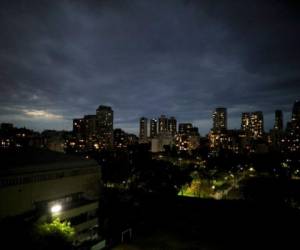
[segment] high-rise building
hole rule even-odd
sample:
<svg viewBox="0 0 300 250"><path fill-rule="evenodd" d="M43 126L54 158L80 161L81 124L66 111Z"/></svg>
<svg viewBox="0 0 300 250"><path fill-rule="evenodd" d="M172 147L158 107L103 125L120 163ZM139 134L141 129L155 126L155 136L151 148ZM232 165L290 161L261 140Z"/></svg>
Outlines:
<svg viewBox="0 0 300 250"><path fill-rule="evenodd" d="M73 119L73 132L76 137L81 138L85 137L85 131L86 133L85 126L85 120L82 118L76 118L78 119Z"/></svg>
<svg viewBox="0 0 300 250"><path fill-rule="evenodd" d="M161 117L159 119L159 123L158 132L160 133L167 132L168 130L168 119L165 115L161 115Z"/></svg>
<svg viewBox="0 0 300 250"><path fill-rule="evenodd" d="M191 131L193 127L194 126L190 123L180 123L179 126L178 132L181 134L190 134Z"/></svg>
<svg viewBox="0 0 300 250"><path fill-rule="evenodd" d="M143 117L141 117L140 120L140 131L139 135L140 139L140 143L146 143L147 141L147 118Z"/></svg>
<svg viewBox="0 0 300 250"><path fill-rule="evenodd" d="M113 111L111 107L107 106L100 105L96 111L96 123L97 137L98 137L102 147L108 147L113 145Z"/></svg>
<svg viewBox="0 0 300 250"><path fill-rule="evenodd" d="M293 104L292 117L292 121L300 121L300 101L295 101L294 106Z"/></svg>
<svg viewBox="0 0 300 250"><path fill-rule="evenodd" d="M227 129L227 109L223 107L218 107L220 108L216 108L215 112L213 114L213 129L216 133L217 132L223 131Z"/></svg>
<svg viewBox="0 0 300 250"><path fill-rule="evenodd" d="M197 127L193 127L191 123L180 123L179 126L178 132L180 132L175 135L175 144L178 150L183 151L189 151L195 149L199 146L200 139L200 135Z"/></svg>
<svg viewBox="0 0 300 250"><path fill-rule="evenodd" d="M240 130L227 130L223 132L217 132L211 131L208 136L211 150L218 152L220 149L224 149L232 151L236 153L238 153L240 149L240 145L242 144L240 135Z"/></svg>
<svg viewBox="0 0 300 250"><path fill-rule="evenodd" d="M262 137L262 136L264 132L264 126L263 113L260 111L255 111L257 112L247 113L242 113L241 126L242 131L244 131L248 137L251 137L256 139Z"/></svg>
<svg viewBox="0 0 300 250"><path fill-rule="evenodd" d="M283 129L283 114L281 110L276 110L275 113L275 120L274 129L280 131L284 130Z"/></svg>
<svg viewBox="0 0 300 250"><path fill-rule="evenodd" d="M252 137L257 138L263 137L262 136L264 132L264 126L263 113L260 111L256 111L251 114L251 119L250 117L251 123L251 131Z"/></svg>
<svg viewBox="0 0 300 250"><path fill-rule="evenodd" d="M128 142L127 133L121 129L117 128L118 129L114 129L114 147L117 148L126 148L128 144Z"/></svg>
<svg viewBox="0 0 300 250"><path fill-rule="evenodd" d="M134 134L127 134L127 139L128 145L134 145L138 144L138 137Z"/></svg>
<svg viewBox="0 0 300 250"><path fill-rule="evenodd" d="M247 132L251 130L251 118L250 120L251 114L249 113L242 113L241 129L244 131L248 131Z"/></svg>
<svg viewBox="0 0 300 250"><path fill-rule="evenodd" d="M170 117L168 120L168 131L172 133L171 134L173 137L177 132L177 121L175 117Z"/></svg>
<svg viewBox="0 0 300 250"><path fill-rule="evenodd" d="M290 152L300 152L300 101L296 101L293 106L292 113L292 117L291 121L287 123L285 137L282 141L285 149L286 150Z"/></svg>
<svg viewBox="0 0 300 250"><path fill-rule="evenodd" d="M192 127L190 131L191 136L192 135L195 135L200 137L199 131L198 127Z"/></svg>
<svg viewBox="0 0 300 250"><path fill-rule="evenodd" d="M91 137L96 135L96 124L97 118L96 120L96 115L86 115L84 116L85 128L85 133L87 137Z"/></svg>
<svg viewBox="0 0 300 250"><path fill-rule="evenodd" d="M157 135L157 119L151 119L150 122L150 138L155 138Z"/></svg>

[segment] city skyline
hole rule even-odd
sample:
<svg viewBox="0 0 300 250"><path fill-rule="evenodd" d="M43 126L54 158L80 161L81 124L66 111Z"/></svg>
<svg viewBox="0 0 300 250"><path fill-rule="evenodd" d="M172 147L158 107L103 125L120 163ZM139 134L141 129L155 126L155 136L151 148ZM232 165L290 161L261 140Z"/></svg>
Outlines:
<svg viewBox="0 0 300 250"><path fill-rule="evenodd" d="M157 133L159 132L158 125L159 118L164 117L168 122L169 118L175 119L177 124L176 129L180 130L179 129L178 125L183 124L191 124L197 128L202 136L207 136L210 132L214 130L214 117L217 109L225 109L227 114L225 119L227 124L231 124L230 118L231 120L230 113L228 116L228 109L225 107L216 107L211 113L211 115L209 119L212 127L208 127L208 132L201 134L201 127L197 126L197 125L190 121L183 121L177 120L177 118L173 116L170 116L163 114L151 117L143 116L139 118L136 122L134 130L127 129L116 125L113 119L113 129L121 129L126 132L134 134L140 137L140 131L141 127L140 123L141 119L146 119L147 125L146 124L147 129L147 133L151 139L151 122L156 120L157 126ZM227 125L225 130L229 129L239 130L243 130L244 115L259 112L261 112L263 116L265 131L267 133L273 129L276 125L277 121L277 112L281 111L282 115L282 129L286 129L286 124L292 120L292 108L289 114L288 118L284 116L282 110L276 108L271 116L271 121L269 126L265 126L265 114L260 110L249 112L242 112L237 119L237 126L233 127ZM34 130L40 132L47 130L70 131L74 131L74 123L81 122L85 120L89 120L91 118L95 119L96 115L91 115L92 111L88 114L81 114L81 118L73 118L70 120L71 124L69 129L63 129L46 128L38 130L33 127L27 127L21 124L21 125L16 124L10 121L0 121L0 125L2 123L10 123L19 128L25 128ZM100 107L106 107L111 109L113 107L100 105ZM297 99L292 106L297 102L299 102Z"/></svg>
<svg viewBox="0 0 300 250"><path fill-rule="evenodd" d="M152 1L141 0L121 1L5 1L0 2L0 35L5 38L0 41L0 64L2 69L0 75L0 122L7 122L41 131L45 129L72 130L72 118L92 113L99 104L111 106L116 114L114 124L128 132L138 134L139 117L158 118L160 114L176 117L178 122L189 122L198 127L201 135L207 134L212 126L211 114L216 107L225 106L228 113L228 128L240 128L240 113L261 110L264 114L264 120L266 131L274 127L274 111L278 109L283 111L284 124L290 119L293 102L299 98L300 88L300 77L298 67L300 56L299 52L300 36L296 31L300 29L299 4L292 1L246 1L242 3L231 1L221 1L214 5L211 1L178 0Z"/></svg>

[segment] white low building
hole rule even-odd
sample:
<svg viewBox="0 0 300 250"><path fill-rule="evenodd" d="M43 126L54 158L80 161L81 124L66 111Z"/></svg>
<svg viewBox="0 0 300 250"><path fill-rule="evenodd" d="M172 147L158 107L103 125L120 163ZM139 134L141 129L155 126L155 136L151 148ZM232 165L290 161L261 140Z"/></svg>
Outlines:
<svg viewBox="0 0 300 250"><path fill-rule="evenodd" d="M59 217L62 220L68 220L75 229L77 242L95 238L97 233L98 221L98 212L99 204L101 175L99 166L95 161L49 151L41 151L37 152L30 152L8 155L0 158L3 164L0 170L0 220L9 217L20 216L29 217L35 217L39 220L45 221L54 215Z"/></svg>
<svg viewBox="0 0 300 250"><path fill-rule="evenodd" d="M164 133L159 133L157 137L152 139L151 140L151 152L153 153L162 152L165 150L164 146L172 146L174 143L174 139L171 133L169 132L162 132Z"/></svg>

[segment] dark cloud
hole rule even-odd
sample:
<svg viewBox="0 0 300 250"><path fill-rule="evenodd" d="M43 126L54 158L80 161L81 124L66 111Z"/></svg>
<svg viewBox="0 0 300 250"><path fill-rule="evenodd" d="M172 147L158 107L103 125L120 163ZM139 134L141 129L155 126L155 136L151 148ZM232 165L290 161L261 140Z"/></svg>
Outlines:
<svg viewBox="0 0 300 250"><path fill-rule="evenodd" d="M107 0L73 1L69 0L53 1L38 0L32 1L4 1L0 2L0 91L0 121L11 121L19 125L24 125L38 129L48 128L71 129L71 118L94 113L98 105L103 104L111 105L115 111L115 126L124 128L129 131L137 132L139 116L157 117L161 114L174 115L182 122L192 121L204 134L211 126L211 113L216 106L226 106L229 110L229 123L231 127L239 127L241 111L263 110L266 116L267 128L272 126L274 109L283 109L288 119L293 101L299 97L300 73L298 69L300 60L300 28L299 3L292 1L271 0L265 1L227 1L165 0Z"/></svg>

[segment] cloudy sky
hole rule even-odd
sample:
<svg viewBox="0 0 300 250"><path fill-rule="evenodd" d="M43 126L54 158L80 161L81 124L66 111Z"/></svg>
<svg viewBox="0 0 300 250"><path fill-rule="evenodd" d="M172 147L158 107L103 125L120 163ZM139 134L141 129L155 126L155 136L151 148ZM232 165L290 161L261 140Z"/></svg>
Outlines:
<svg viewBox="0 0 300 250"><path fill-rule="evenodd" d="M286 121L289 117L293 102L300 97L300 8L299 1L279 0L214 1L208 0L89 0L82 1L62 0L11 1L1 0L0 5L0 122L12 122L18 126L25 126L36 130L51 129L72 129L72 118L95 113L96 108L101 104L111 105L115 113L115 127L120 127L129 132L137 132L139 116L156 117L162 114L175 116L179 122L193 122L203 135L212 127L211 114L218 105L228 107L229 128L239 128L241 112L263 110L265 117L265 126L268 130L273 125L274 109L283 109Z"/></svg>

